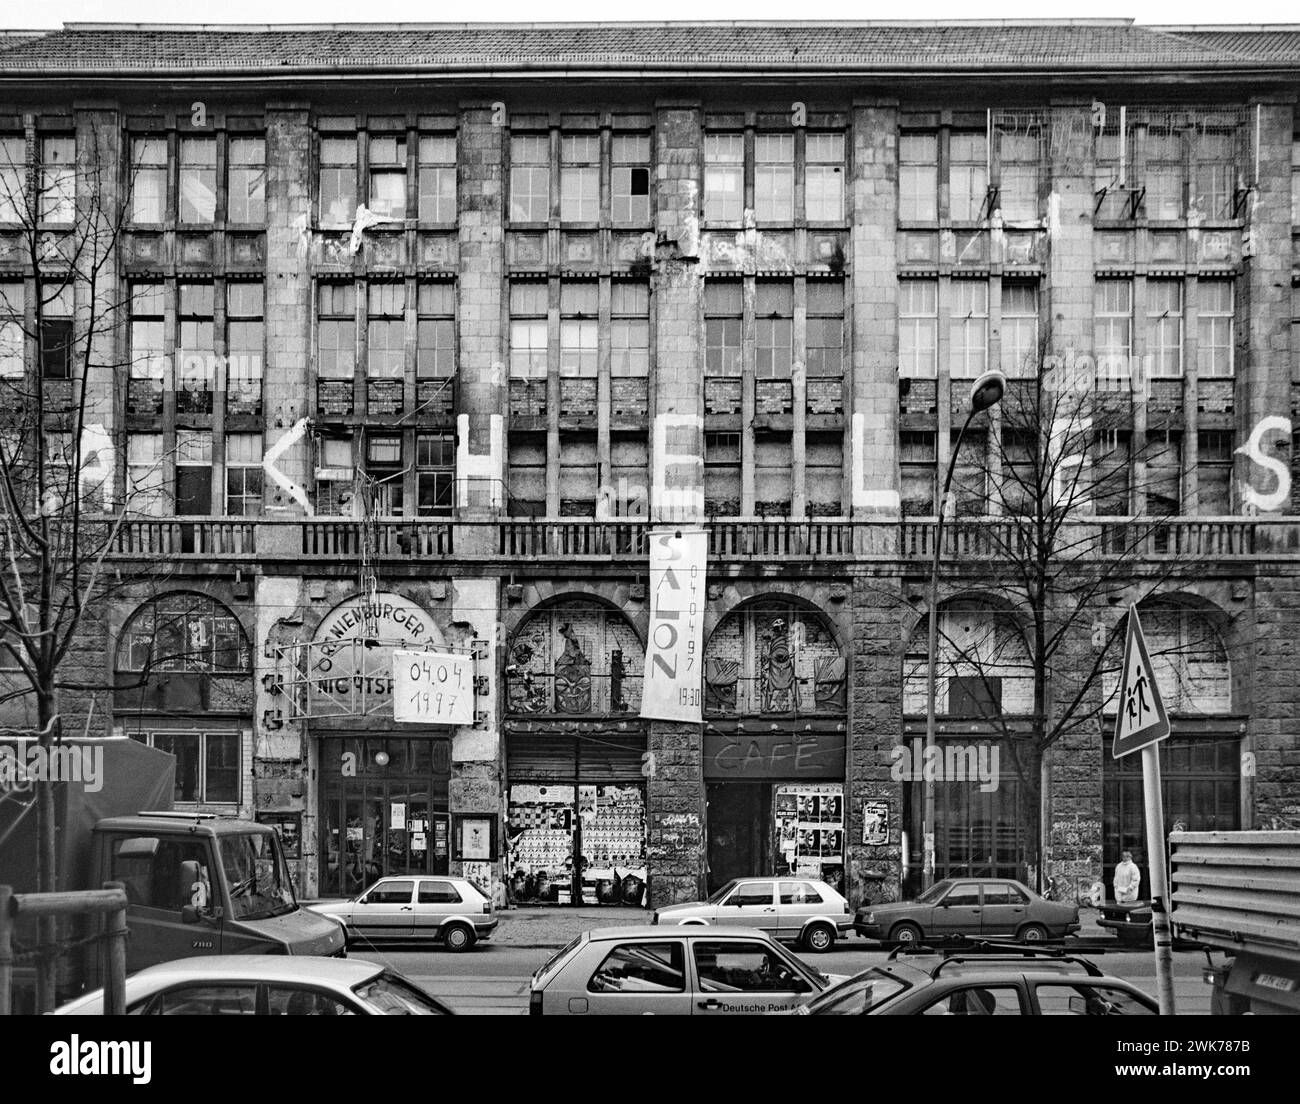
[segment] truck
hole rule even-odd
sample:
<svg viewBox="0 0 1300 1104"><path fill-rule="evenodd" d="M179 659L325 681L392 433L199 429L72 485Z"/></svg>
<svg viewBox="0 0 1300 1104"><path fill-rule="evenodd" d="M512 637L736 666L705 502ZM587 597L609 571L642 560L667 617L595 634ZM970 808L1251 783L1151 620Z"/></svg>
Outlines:
<svg viewBox="0 0 1300 1104"><path fill-rule="evenodd" d="M1213 986L1211 1013L1221 1015L1300 1014L1300 831L1239 830L1235 831L1174 832L1170 835L1171 891L1171 920L1179 937L1224 951L1230 956L1224 964L1206 966L1205 980Z"/></svg>
<svg viewBox="0 0 1300 1104"><path fill-rule="evenodd" d="M174 756L127 738L63 738L57 750L61 780L54 781L58 890L99 889L108 881L123 883L128 901L127 973L156 963L190 956L234 953L345 956L345 933L340 923L298 905L278 835L272 827L237 818L173 808L176 762ZM51 768L29 738L0 741L0 883L19 893L35 893L36 818L34 777ZM73 949L61 956L57 990L60 1001L101 984L94 944L81 942L89 933L84 922L67 924L58 936ZM14 1010L33 1009L35 973L30 958L20 958L15 971ZM35 929L18 924L16 945L29 948L36 944Z"/></svg>

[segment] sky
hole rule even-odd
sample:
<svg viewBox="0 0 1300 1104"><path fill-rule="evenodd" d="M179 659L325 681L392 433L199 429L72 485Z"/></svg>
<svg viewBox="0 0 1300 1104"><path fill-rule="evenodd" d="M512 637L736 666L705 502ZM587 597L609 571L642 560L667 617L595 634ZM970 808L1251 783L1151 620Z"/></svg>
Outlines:
<svg viewBox="0 0 1300 1104"><path fill-rule="evenodd" d="M773 21L830 19L853 20L892 18L899 9L890 5L876 9L860 0L658 0L642 5L612 5L606 0L479 0L471 5L441 5L424 0L371 0L359 6L354 0L220 0L211 4L178 5L175 0L37 0L36 4L7 3L0 12L0 28L52 28L66 22L230 23L419 22L457 21L496 22L711 20ZM972 4L967 0L910 0L904 10L911 19L957 19L1130 18L1140 23L1175 24L1202 23L1300 23L1298 0L1237 0L1230 4L1207 0L1103 0L1099 3L1066 0L1058 5L1045 5L1042 0L1005 0Z"/></svg>

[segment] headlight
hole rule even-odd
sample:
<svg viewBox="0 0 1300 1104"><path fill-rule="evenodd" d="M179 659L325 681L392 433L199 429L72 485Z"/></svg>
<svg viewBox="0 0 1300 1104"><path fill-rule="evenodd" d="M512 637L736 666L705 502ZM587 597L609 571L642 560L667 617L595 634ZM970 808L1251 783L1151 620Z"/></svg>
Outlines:
<svg viewBox="0 0 1300 1104"><path fill-rule="evenodd" d="M869 912L860 917L862 923L871 924L875 923L874 917L874 913Z"/></svg>

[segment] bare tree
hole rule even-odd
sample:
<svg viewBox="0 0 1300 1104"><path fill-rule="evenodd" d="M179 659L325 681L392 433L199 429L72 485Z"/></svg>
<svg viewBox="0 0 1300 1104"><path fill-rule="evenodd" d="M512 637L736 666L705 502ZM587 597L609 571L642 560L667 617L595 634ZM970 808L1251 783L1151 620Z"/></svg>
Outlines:
<svg viewBox="0 0 1300 1104"><path fill-rule="evenodd" d="M950 695L947 713L978 717L999 737L1014 766L1023 798L1019 819L1028 828L1029 861L1041 889L1047 838L1043 798L1048 791L1049 751L1072 734L1095 733L1117 693L1125 618L1106 625L1103 611L1153 599L1187 563L1167 518L1179 512L1179 455L1166 434L1135 431L1131 393L1147 384L1142 372L1123 358L1065 360L1049 353L1051 338L1046 334L992 412L977 416L956 466L953 486L955 514L945 539L948 554L969 555L991 569L949 573L943 590L950 602L940 608L937 671ZM914 702L927 674L926 624L917 627L905 663L905 681ZM1172 652L1205 646L1206 641L1183 640L1157 650L1158 660L1174 671L1185 671Z"/></svg>
<svg viewBox="0 0 1300 1104"><path fill-rule="evenodd" d="M111 690L108 679L86 679L69 670L69 660L78 639L91 632L104 633L111 599L136 582L105 569L140 489L118 485L119 466L111 430L111 395L128 366L117 359L128 305L116 273L129 189L119 188L117 157L92 130L74 144L73 138L8 140L0 148L0 222L18 243L23 279L0 282L0 651L12 673L1 701L30 700L33 735L47 755L62 737L61 695ZM38 892L52 892L58 885L53 781L36 780L37 853L33 856ZM37 1006L44 1011L54 1003L54 921L41 921ZM145 573L157 580L167 569L153 562Z"/></svg>

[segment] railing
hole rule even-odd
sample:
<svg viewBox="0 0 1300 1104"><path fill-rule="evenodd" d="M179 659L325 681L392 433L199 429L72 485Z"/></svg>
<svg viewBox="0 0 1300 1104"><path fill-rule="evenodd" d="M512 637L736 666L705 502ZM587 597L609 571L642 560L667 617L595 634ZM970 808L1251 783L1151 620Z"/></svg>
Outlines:
<svg viewBox="0 0 1300 1104"><path fill-rule="evenodd" d="M251 519L217 519L205 517L179 517L163 520L123 520L111 535L110 548L111 554L127 556L251 556L256 553L255 522Z"/></svg>
<svg viewBox="0 0 1300 1104"><path fill-rule="evenodd" d="M609 717L637 716L641 704L642 676L601 674L561 673L538 673L516 670L505 675L506 713L512 716L547 715L583 715Z"/></svg>
<svg viewBox="0 0 1300 1104"><path fill-rule="evenodd" d="M508 520L497 523L499 530L498 554L507 558L526 557L596 557L601 559L627 557L645 558L648 554L646 522L621 520L598 521L562 520Z"/></svg>
<svg viewBox="0 0 1300 1104"><path fill-rule="evenodd" d="M452 557L493 561L646 561L651 524L641 518L600 520L573 518L473 520L384 518L364 523L357 519L321 517L289 519L180 517L172 518L86 518L87 538L94 542L93 525L112 525L111 557L354 559L362 554L364 526L371 526L373 556L382 559L416 560ZM1054 555L1059 562L1076 559L1203 560L1300 558L1300 518L1146 518L1098 517L1075 520L1059 528ZM857 560L926 562L934 555L935 518L852 520L787 520L760 518L721 518L700 523L708 531L710 560L767 562L802 561L846 563ZM1033 553L1035 544L1027 522L1008 518L956 518L944 524L942 559L947 562L1004 560Z"/></svg>
<svg viewBox="0 0 1300 1104"><path fill-rule="evenodd" d="M369 525L374 543L371 553L375 556L385 558L433 558L451 556L453 547L453 527L450 521L423 521L381 520L365 523L359 520L335 519L309 519L298 523L302 529L301 555L308 558L350 558L360 556L364 547L365 529Z"/></svg>

